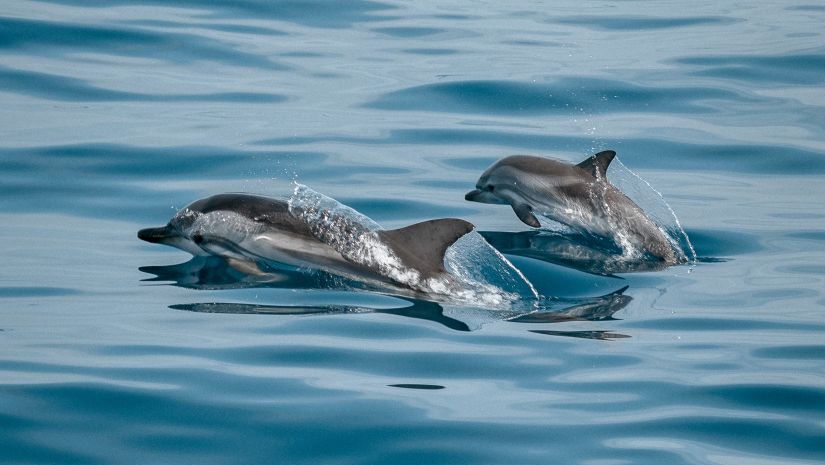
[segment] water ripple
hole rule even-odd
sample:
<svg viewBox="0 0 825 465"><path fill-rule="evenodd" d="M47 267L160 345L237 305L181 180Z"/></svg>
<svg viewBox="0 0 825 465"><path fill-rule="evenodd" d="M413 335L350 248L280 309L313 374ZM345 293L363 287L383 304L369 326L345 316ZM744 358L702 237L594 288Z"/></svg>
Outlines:
<svg viewBox="0 0 825 465"><path fill-rule="evenodd" d="M815 85L825 83L825 54L790 54L786 55L764 56L766 55L754 56L738 55L687 57L676 60L677 63L694 66L700 69L691 73L700 76L709 76L749 83Z"/></svg>
<svg viewBox="0 0 825 465"><path fill-rule="evenodd" d="M615 16L583 15L581 16L568 16L552 20L553 23L559 24L580 26L600 30L638 31L644 30L667 29L705 25L728 25L742 20L723 16L695 16L673 17Z"/></svg>
<svg viewBox="0 0 825 465"><path fill-rule="evenodd" d="M345 28L361 22L374 21L385 18L374 14L395 9L393 5L372 0L349 0L345 2L330 2L323 0L280 0L276 2L265 0L236 0L205 5L200 0L176 0L173 4L177 7L187 7L204 16L224 19L228 17L253 18L264 18L295 23L307 26L323 28ZM158 0L43 0L48 3L99 8L111 8L121 6L150 6L163 7L168 6L168 1Z"/></svg>
<svg viewBox="0 0 825 465"><path fill-rule="evenodd" d="M0 84L5 92L12 92L35 97L61 101L127 101L150 102L227 102L261 104L283 102L287 98L276 94L251 92L223 92L199 94L155 94L116 90L99 87L90 84L84 80L67 76L39 72L27 71L0 66Z"/></svg>
<svg viewBox="0 0 825 465"><path fill-rule="evenodd" d="M418 110L462 113L535 115L572 112L623 113L649 112L666 113L696 113L713 111L712 107L701 104L707 100L743 100L742 96L729 91L708 87L645 87L621 81L578 77L574 78L560 78L551 83L526 83L507 81L459 81L422 85L390 92L365 105L368 108L387 110Z"/></svg>
<svg viewBox="0 0 825 465"><path fill-rule="evenodd" d="M17 54L35 54L50 50L86 50L98 53L108 53L114 56L127 56L144 57L176 63L184 63L196 61L212 61L234 66L260 68L281 71L289 68L266 57L242 51L223 42L200 35L132 28L119 28L14 18L0 17L0 49Z"/></svg>

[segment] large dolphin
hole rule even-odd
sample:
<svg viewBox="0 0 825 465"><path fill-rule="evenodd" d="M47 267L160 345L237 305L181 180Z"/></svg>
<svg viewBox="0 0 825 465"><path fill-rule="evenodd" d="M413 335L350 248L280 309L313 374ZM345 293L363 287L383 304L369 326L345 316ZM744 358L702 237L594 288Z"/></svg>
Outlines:
<svg viewBox="0 0 825 465"><path fill-rule="evenodd" d="M329 211L317 212L323 222L313 222L305 210L290 205L287 201L255 195L230 193L216 195L198 200L178 212L165 226L140 230L137 237L148 242L170 245L199 256L212 255L223 257L234 268L251 274L262 273L257 263L273 261L297 267L321 269L347 278L396 285L422 292L429 292L434 280L451 281L444 267L444 254L449 246L473 229L473 224L459 219L441 219L426 221L395 230L372 230Z"/></svg>
<svg viewBox="0 0 825 465"><path fill-rule="evenodd" d="M595 154L576 165L541 157L521 155L509 156L498 160L481 175L474 190L465 195L466 200L484 203L511 205L518 218L527 225L537 228L542 227L534 212L570 227L578 232L612 239L625 250L637 250L651 255L669 264L677 263L679 259L670 240L658 225L645 214L643 210L607 180L606 171L617 153L610 150Z"/></svg>

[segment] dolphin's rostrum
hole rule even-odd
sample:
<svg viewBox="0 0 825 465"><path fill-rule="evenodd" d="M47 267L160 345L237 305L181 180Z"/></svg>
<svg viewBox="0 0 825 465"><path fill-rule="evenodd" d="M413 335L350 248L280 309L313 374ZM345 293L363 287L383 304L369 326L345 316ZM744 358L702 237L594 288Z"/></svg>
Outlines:
<svg viewBox="0 0 825 465"><path fill-rule="evenodd" d="M498 160L481 175L474 190L465 195L465 200L493 204L509 204L520 220L530 226L537 228L542 226L535 214L541 215L566 225L580 233L612 239L628 253L635 251L650 255L669 264L678 263L679 257L666 233L636 204L607 180L607 170L616 153L610 149L596 154L575 165L560 161L541 157L521 155L509 156Z"/></svg>
<svg viewBox="0 0 825 465"><path fill-rule="evenodd" d="M216 195L198 200L178 212L165 226L140 230L137 237L148 242L170 245L197 255L215 255L223 257L233 267L249 274L262 273L257 263L273 261L297 267L321 269L344 277L407 288L422 292L430 292L432 281L449 282L451 278L444 268L444 255L448 247L461 237L473 230L473 225L463 220L450 218L426 221L395 230L373 230L328 211L320 212L323 224L311 221L313 216L302 208L290 205L287 201L255 195L230 193ZM325 225L337 233L331 238L324 236Z"/></svg>

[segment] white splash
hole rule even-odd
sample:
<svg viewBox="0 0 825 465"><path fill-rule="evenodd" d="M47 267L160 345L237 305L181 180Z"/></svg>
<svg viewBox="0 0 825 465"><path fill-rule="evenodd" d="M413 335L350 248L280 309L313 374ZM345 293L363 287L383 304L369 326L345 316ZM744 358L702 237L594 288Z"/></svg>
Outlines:
<svg viewBox="0 0 825 465"><path fill-rule="evenodd" d="M377 223L364 215L302 184L295 183L293 193L288 202L290 213L306 222L315 237L332 247L350 261L378 270L380 274L398 283L428 294L436 294L454 300L497 307L506 306L518 300L525 294L538 298L536 290L514 266L484 241L480 235L474 232L467 234L450 247L445 256L445 268L449 274L433 278L425 278L416 270L406 267L387 245L382 242L376 232L382 229Z"/></svg>
<svg viewBox="0 0 825 465"><path fill-rule="evenodd" d="M675 212L665 199L663 195L646 180L623 164L617 156L610 167L611 182L641 207L662 231L671 243L672 247L682 263L689 263L694 267L697 262L697 255L694 247Z"/></svg>

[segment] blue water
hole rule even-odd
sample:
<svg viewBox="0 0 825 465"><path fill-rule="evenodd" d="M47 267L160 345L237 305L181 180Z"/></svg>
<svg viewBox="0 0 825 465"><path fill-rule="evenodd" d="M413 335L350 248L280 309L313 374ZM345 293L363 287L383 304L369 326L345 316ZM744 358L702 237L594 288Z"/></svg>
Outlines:
<svg viewBox="0 0 825 465"><path fill-rule="evenodd" d="M819 464L825 462L825 79L825 8L815 2L507 2L263 1L210 2L145 0L8 2L0 10L0 462L12 464L256 464ZM137 241L136 230L165 223L177 209L200 197L228 190L287 196L295 179L360 211L388 229L438 217L463 217L487 233L527 231L509 208L463 201L481 171L501 156L517 153L549 155L573 162L607 148L662 194L684 225L700 258L696 265L607 277L519 255L507 255L554 305L553 312L509 321L476 305L448 305L337 286L321 274L287 273L276 283L255 282L214 259L193 261L183 252Z"/></svg>

